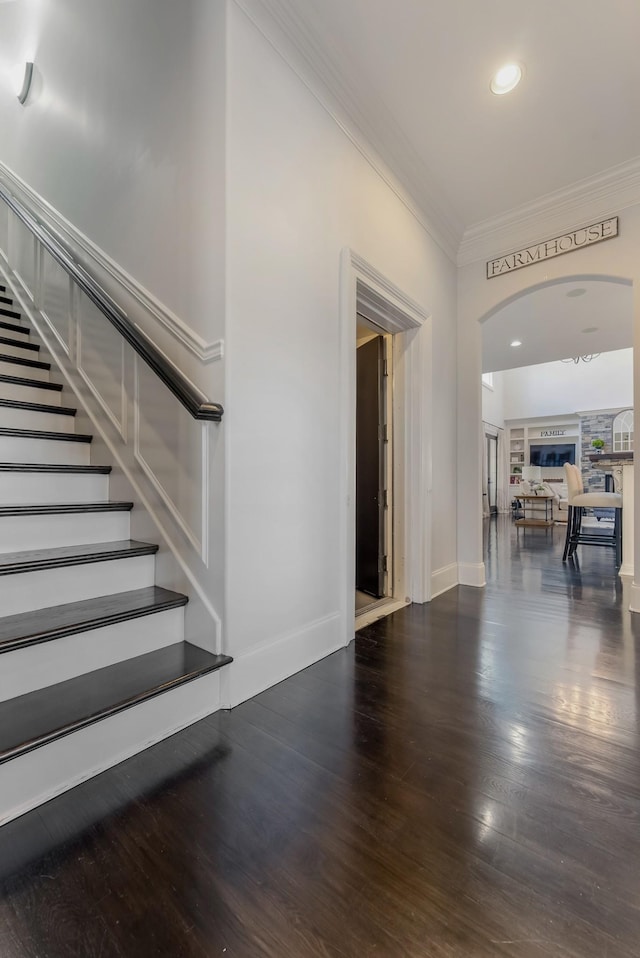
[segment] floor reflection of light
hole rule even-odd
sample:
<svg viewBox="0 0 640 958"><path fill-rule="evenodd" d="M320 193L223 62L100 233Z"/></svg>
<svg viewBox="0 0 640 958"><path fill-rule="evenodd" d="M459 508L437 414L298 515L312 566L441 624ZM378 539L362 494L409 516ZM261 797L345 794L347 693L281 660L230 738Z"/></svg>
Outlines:
<svg viewBox="0 0 640 958"><path fill-rule="evenodd" d="M478 821L476 837L479 843L486 843L491 836L495 825L494 812L492 807L486 805L480 807L477 814Z"/></svg>
<svg viewBox="0 0 640 958"><path fill-rule="evenodd" d="M604 690L575 684L571 685L559 682L555 685L553 698L554 702L553 710L558 718L573 727L593 732L613 731L619 729L620 721L617 715L621 707L620 697L621 691L617 689L614 698Z"/></svg>
<svg viewBox="0 0 640 958"><path fill-rule="evenodd" d="M521 764L525 757L527 749L527 743L528 731L521 723L512 723L508 732L508 736L510 747L511 759L515 762Z"/></svg>

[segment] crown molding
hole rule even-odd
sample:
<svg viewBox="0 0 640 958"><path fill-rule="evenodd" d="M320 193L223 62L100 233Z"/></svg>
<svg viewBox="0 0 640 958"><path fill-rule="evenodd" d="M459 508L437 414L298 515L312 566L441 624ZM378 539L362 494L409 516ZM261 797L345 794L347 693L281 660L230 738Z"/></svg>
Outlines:
<svg viewBox="0 0 640 958"><path fill-rule="evenodd" d="M640 203L640 156L584 179L492 218L477 223L465 231L458 253L458 266L465 266L480 260L491 259L519 248L539 242L546 237L616 214L621 210Z"/></svg>
<svg viewBox="0 0 640 958"><path fill-rule="evenodd" d="M465 226L443 198L443 193L430 185L434 183L434 177L411 145L390 111L380 101L376 105L375 117L364 110L353 92L357 87L357 81L347 76L346 65L330 54L335 48L329 37L326 43L319 42L323 29L317 17L309 16L304 20L291 0L232 0L249 19L298 77L358 150L444 252L455 262Z"/></svg>

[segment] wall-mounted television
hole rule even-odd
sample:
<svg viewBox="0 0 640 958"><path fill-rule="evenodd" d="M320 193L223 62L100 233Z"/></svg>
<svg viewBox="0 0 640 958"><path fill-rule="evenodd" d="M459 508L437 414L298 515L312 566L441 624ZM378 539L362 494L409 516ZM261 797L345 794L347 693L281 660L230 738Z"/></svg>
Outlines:
<svg viewBox="0 0 640 958"><path fill-rule="evenodd" d="M566 463L575 464L575 443L569 444L531 444L529 447L529 452L530 464L533 466L548 467L561 467Z"/></svg>

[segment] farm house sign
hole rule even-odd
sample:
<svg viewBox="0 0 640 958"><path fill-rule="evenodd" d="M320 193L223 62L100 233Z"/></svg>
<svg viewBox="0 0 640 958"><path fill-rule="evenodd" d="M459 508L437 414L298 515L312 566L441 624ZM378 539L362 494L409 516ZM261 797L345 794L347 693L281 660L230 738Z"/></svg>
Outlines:
<svg viewBox="0 0 640 958"><path fill-rule="evenodd" d="M616 236L618 235L618 216L575 230L536 245L517 251L487 262L487 279L529 266L534 264Z"/></svg>

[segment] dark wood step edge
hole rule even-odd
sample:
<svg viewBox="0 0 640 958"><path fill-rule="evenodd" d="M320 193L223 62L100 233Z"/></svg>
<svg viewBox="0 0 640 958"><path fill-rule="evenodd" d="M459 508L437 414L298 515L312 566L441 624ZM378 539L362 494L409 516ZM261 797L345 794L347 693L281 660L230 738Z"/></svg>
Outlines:
<svg viewBox="0 0 640 958"><path fill-rule="evenodd" d="M7 374L0 374L0 383L8 383L31 388L38 388L53 391L61 392L63 388L62 384L54 383L15 376Z"/></svg>
<svg viewBox="0 0 640 958"><path fill-rule="evenodd" d="M40 352L40 345L38 344L25 342L0 335L0 344L13 346L30 351L36 352Z"/></svg>
<svg viewBox="0 0 640 958"><path fill-rule="evenodd" d="M72 417L76 417L77 409L73 407L69 407L57 406L50 404L4 399L0 399L0 407L28 411L40 412L53 415L57 414Z"/></svg>
<svg viewBox="0 0 640 958"><path fill-rule="evenodd" d="M167 592L167 597L142 604L137 608L100 614L59 627L55 626L55 607L51 611L51 627L45 630L25 636L0 642L0 653L6 653L31 646L90 631L127 621L185 606L188 602L188 597L182 594Z"/></svg>
<svg viewBox="0 0 640 958"><path fill-rule="evenodd" d="M6 427L0 427L0 436L22 438L46 440L56 441L54 440L84 443L91 443L93 439L92 435L39 430L25 429Z"/></svg>
<svg viewBox="0 0 640 958"><path fill-rule="evenodd" d="M103 550L97 549L93 552L85 552L74 555L57 554L57 549L33 551L49 552L50 556L34 559L25 558L19 562L8 564L4 561L8 555L15 555L14 553L6 554L0 554L0 576L29 573L55 568L63 568L81 565L86 565L106 561L115 561L124 559L156 554L159 548L157 544L137 543L134 547L130 546L119 550ZM22 555L29 556L28 551Z"/></svg>
<svg viewBox="0 0 640 958"><path fill-rule="evenodd" d="M4 330L22 334L28 336L30 333L30 329L24 326L4 321L0 321L0 330Z"/></svg>
<svg viewBox="0 0 640 958"><path fill-rule="evenodd" d="M13 305L13 299L9 297L3 296L5 295L0 295L0 304L9 305ZM0 287L0 288L3 292L7 291L3 288L5 287Z"/></svg>
<svg viewBox="0 0 640 958"><path fill-rule="evenodd" d="M0 315L3 315L18 319L21 318L21 313L14 310L9 309L3 306L0 309Z"/></svg>
<svg viewBox="0 0 640 958"><path fill-rule="evenodd" d="M5 363L24 366L34 368L49 370L51 369L51 363L34 360L28 360L21 357L13 356L9 354L0 353L0 362Z"/></svg>
<svg viewBox="0 0 640 958"><path fill-rule="evenodd" d="M133 502L120 501L79 503L8 505L0 506L0 517L44 515L89 514L109 512L125 512L133 510Z"/></svg>
<svg viewBox="0 0 640 958"><path fill-rule="evenodd" d="M54 464L38 463L24 463L0 462L0 472L20 472L43 473L92 474L110 474L112 470L112 466L93 465Z"/></svg>
<svg viewBox="0 0 640 958"><path fill-rule="evenodd" d="M229 656L211 654L209 664L144 691L96 712L56 729L0 753L0 764L23 755L37 748L44 746L151 699L189 683L234 661Z"/></svg>

